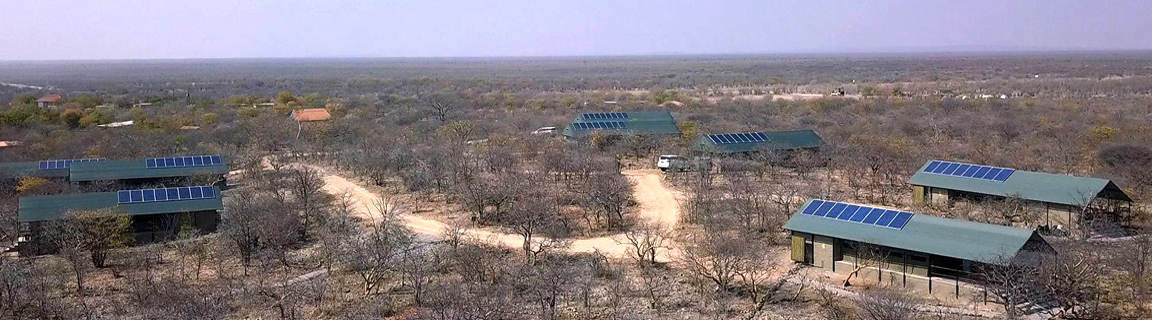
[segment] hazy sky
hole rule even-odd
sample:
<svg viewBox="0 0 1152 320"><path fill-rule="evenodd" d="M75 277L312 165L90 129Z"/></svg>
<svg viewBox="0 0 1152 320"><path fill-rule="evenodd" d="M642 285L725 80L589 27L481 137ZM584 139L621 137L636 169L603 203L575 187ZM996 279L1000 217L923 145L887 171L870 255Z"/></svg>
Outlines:
<svg viewBox="0 0 1152 320"><path fill-rule="evenodd" d="M1068 1L1034 0L784 1L758 0L671 1L585 0L444 1L434 0L391 1L179 0L0 0L0 60L286 57L385 57L542 56L744 53L1051 50L1152 49L1152 1Z"/></svg>

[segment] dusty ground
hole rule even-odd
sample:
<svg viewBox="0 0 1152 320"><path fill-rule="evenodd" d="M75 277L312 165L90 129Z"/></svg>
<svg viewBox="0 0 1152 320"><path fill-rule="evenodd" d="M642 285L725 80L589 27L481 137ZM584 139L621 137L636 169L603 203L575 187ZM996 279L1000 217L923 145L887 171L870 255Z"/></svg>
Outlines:
<svg viewBox="0 0 1152 320"><path fill-rule="evenodd" d="M622 173L635 184L635 198L639 206L638 214L641 219L658 222L670 228L676 225L679 218L679 202L676 194L664 186L660 171L655 170L630 170ZM366 222L373 223L381 220L380 214L370 209L378 196L364 187L348 179L323 168L319 168L325 182L324 190L338 196L347 192L353 197L356 216ZM627 253L626 239L620 234L609 236L574 239L569 246L569 251L590 253L598 250L603 254L614 257L624 257ZM448 225L444 222L416 215L409 212L402 212L401 217L409 228L420 235L432 238L440 238ZM497 231L471 229L464 232L466 236L513 248L522 248L524 238L517 234L501 233Z"/></svg>

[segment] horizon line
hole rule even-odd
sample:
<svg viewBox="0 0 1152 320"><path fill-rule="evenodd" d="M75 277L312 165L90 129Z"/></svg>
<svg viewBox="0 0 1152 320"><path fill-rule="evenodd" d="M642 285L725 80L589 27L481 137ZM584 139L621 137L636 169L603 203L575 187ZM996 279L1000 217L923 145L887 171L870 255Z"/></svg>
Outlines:
<svg viewBox="0 0 1152 320"><path fill-rule="evenodd" d="M966 50L962 49L944 50L901 50L897 49L870 51L805 51L769 52L696 53L664 52L629 54L551 55L488 55L466 56L360 56L353 55L345 56L290 56L238 57L180 57L158 58L118 58L42 59L22 59L16 60L0 59L0 63L71 62L120 62L143 61L183 61L206 60L302 60L335 59L430 60L476 60L491 59L496 60L537 59L556 59L561 60L587 58L636 58L653 57L657 58L678 57L722 57L777 56L791 57L802 56L827 57L860 56L940 55L990 55L1007 54L1016 55L1039 54L1099 54L1122 53L1152 53L1152 49L1145 48L1111 49L1064 49L1023 48L1019 49L1006 49Z"/></svg>

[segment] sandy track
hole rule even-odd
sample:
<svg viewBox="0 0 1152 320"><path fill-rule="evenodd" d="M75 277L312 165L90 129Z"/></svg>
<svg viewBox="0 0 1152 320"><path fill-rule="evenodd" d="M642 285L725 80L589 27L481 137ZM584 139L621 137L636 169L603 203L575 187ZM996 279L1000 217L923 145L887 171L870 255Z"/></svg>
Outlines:
<svg viewBox="0 0 1152 320"><path fill-rule="evenodd" d="M671 229L679 219L679 206L676 195L664 186L660 172L655 170L634 170L623 172L634 184L635 198L639 206L639 217L645 220L658 222ZM365 188L339 175L331 173L319 167L325 183L324 190L338 197L346 192L352 196L356 215L366 221L374 223L380 221L380 216L369 209L376 200L378 196ZM622 234L601 237L574 239L569 246L570 252L592 252L598 250L604 254L616 257L626 256L628 246ZM418 234L432 238L441 238L446 225L442 222L409 214L401 214L406 226ZM514 248L523 248L523 238L516 234L500 233L483 230L467 230L466 235L475 238L485 240L491 243Z"/></svg>

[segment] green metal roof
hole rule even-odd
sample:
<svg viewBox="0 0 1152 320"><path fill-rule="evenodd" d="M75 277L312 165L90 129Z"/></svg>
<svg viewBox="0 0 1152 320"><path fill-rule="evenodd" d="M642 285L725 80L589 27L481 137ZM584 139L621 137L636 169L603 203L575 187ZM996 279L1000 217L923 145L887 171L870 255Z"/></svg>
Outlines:
<svg viewBox="0 0 1152 320"><path fill-rule="evenodd" d="M67 177L69 170L65 169L43 170L39 170L39 162L14 162L12 163L0 163L0 178L7 178L36 177Z"/></svg>
<svg viewBox="0 0 1152 320"><path fill-rule="evenodd" d="M597 130L603 134L616 135L623 135L636 134L640 135L665 134L679 134L680 132L673 117L670 112L664 111L652 111L650 112L626 112L627 118L623 119L583 119L582 115L577 115L573 121L564 128L563 135L568 137L575 138L583 137L588 135ZM575 123L594 123L597 122L625 122L627 128L623 129L602 129L592 130L577 128Z"/></svg>
<svg viewBox="0 0 1152 320"><path fill-rule="evenodd" d="M813 202L809 199L791 218L783 227L788 230L813 234L938 255L981 262L993 262L1001 258L1012 258L1028 245L1039 245L1047 251L1052 249L1035 231L1011 227L937 217L924 214L915 214L901 230L805 214L801 212Z"/></svg>
<svg viewBox="0 0 1152 320"><path fill-rule="evenodd" d="M18 208L18 222L52 220L59 219L70 210L92 210L116 207L124 210L131 215L142 215L217 210L224 209L219 187L214 187L217 197L210 199L183 200L158 202L123 204L118 204L117 192L86 193L20 197Z"/></svg>
<svg viewBox="0 0 1152 320"><path fill-rule="evenodd" d="M110 180L143 179L194 176L202 174L219 175L226 175L230 170L229 163L227 157L222 157L223 165L217 166L186 167L174 168L147 168L146 159L124 160L113 160L98 162L75 163L71 165L69 177L71 181L89 181Z"/></svg>
<svg viewBox="0 0 1152 320"><path fill-rule="evenodd" d="M1132 201L1130 197L1110 180L1096 178L1034 172L1016 170L1009 178L1002 182L923 172L925 168L934 160L929 160L910 178L909 183L913 185L956 190L974 193L1007 197L1012 196L1027 200L1037 201L1075 206L1085 205L1088 200L1097 197L1127 201Z"/></svg>
<svg viewBox="0 0 1152 320"><path fill-rule="evenodd" d="M699 150L711 152L726 153L755 152L755 151L774 150L810 149L822 147L824 143L817 133L812 130L795 130L792 131L763 132L768 138L766 142L731 143L725 144L717 144L706 135L703 136L693 145Z"/></svg>

